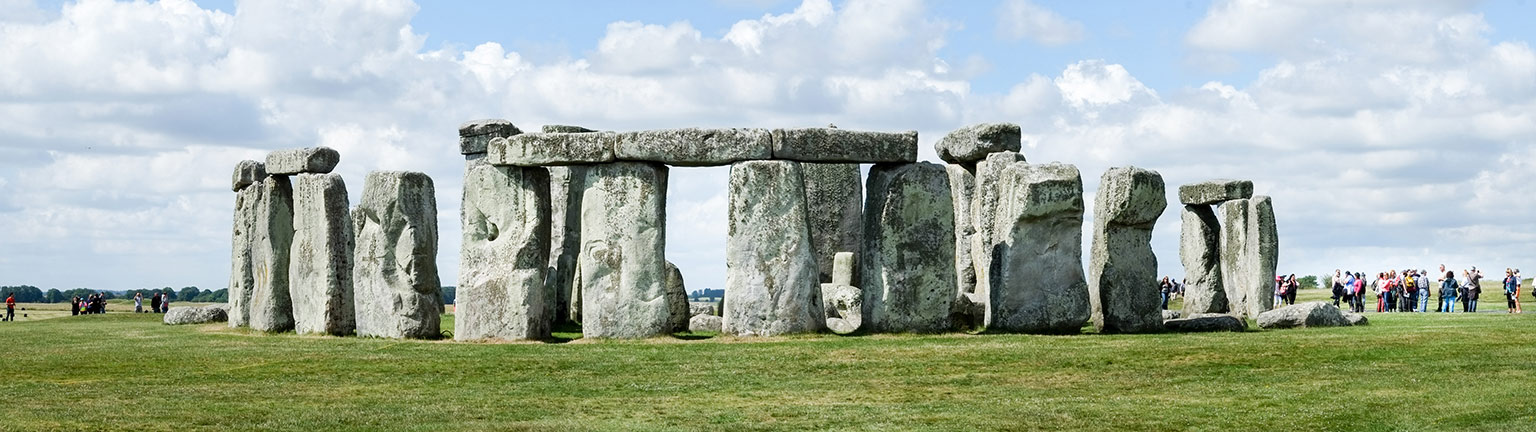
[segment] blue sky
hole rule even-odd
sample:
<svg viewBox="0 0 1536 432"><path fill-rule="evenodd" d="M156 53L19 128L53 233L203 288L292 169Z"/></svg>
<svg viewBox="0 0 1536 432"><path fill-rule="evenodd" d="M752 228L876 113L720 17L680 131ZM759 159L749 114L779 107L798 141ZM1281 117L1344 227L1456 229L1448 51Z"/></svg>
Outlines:
<svg viewBox="0 0 1536 432"><path fill-rule="evenodd" d="M121 289L168 285L222 287L227 279L231 202L226 179L235 163L278 148L325 145L340 149L354 202L370 169L424 170L438 182L444 284L453 284L457 269L459 160L452 137L458 122L485 117L506 118L527 129L554 122L620 130L696 126L817 126L835 122L844 128L920 131L923 159L937 161L930 145L946 132L979 121L1020 123L1030 161L1076 163L1091 197L1105 168L1130 164L1159 170L1171 186L1218 177L1253 178L1260 193L1273 195L1282 235L1281 272L1379 271L1394 267L1470 266L1492 268L1536 265L1536 133L1535 6L1526 1L1222 0L1211 2L923 1L465 2L392 0L148 2L0 0L0 129L0 284ZM724 169L677 169L671 183L669 253L695 289L723 285ZM1178 274L1176 211L1161 218L1153 241L1163 274Z"/></svg>

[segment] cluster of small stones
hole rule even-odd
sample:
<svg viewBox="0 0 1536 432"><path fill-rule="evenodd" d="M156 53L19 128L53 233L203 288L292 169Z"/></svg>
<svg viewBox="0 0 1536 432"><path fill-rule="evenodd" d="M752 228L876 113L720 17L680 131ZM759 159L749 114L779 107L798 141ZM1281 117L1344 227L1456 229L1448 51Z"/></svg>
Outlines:
<svg viewBox="0 0 1536 432"><path fill-rule="evenodd" d="M343 177L332 172L340 161L339 153L328 147L275 150L263 161L239 161L233 174L232 189L236 192L228 325L268 332L294 331L300 334L349 335L426 338L439 337L439 318L442 307L436 268L436 205L431 181L425 174L408 172L374 172L369 175L360 206L351 210Z"/></svg>
<svg viewBox="0 0 1536 432"><path fill-rule="evenodd" d="M1179 190L1180 201L1183 205L1180 256L1187 275L1184 315L1223 313L1254 319L1273 308L1274 281L1278 257L1278 236L1271 199L1266 196L1254 196L1252 181L1212 180L1182 186Z"/></svg>

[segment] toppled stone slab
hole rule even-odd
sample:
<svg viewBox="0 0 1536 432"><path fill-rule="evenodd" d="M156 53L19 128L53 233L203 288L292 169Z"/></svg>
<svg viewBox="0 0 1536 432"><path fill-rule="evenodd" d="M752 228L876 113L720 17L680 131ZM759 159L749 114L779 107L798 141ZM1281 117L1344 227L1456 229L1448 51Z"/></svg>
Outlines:
<svg viewBox="0 0 1536 432"><path fill-rule="evenodd" d="M1162 313L1163 320L1165 321L1173 319L1178 319L1182 317L1181 311L1175 310L1163 310Z"/></svg>
<svg viewBox="0 0 1536 432"><path fill-rule="evenodd" d="M1103 176L1095 203L1095 226L1089 272L1089 282L1093 322L1099 333L1134 333L1159 331L1163 329L1157 279L1157 259L1150 244L1154 224L1167 206L1163 180L1157 172L1133 167L1110 168Z"/></svg>
<svg viewBox="0 0 1536 432"><path fill-rule="evenodd" d="M772 158L777 159L807 162L880 163L917 162L917 132L913 131L898 133L855 131L832 128L805 128L801 129L774 129Z"/></svg>
<svg viewBox="0 0 1536 432"><path fill-rule="evenodd" d="M994 270L986 315L986 329L990 331L1047 333L1077 333L1090 318L1090 298L1082 264L1083 186L1079 170L1073 165L1013 163L1003 171L999 189L1001 200L995 214L996 232L1000 239L993 252Z"/></svg>
<svg viewBox="0 0 1536 432"><path fill-rule="evenodd" d="M580 307L574 300L579 298L580 285L575 282L579 273L578 264L581 247L581 228L582 179L586 176L585 166L553 166L546 168L549 173L550 193L550 244L547 282L555 296L550 306L555 309L554 322L559 323L579 320Z"/></svg>
<svg viewBox="0 0 1536 432"><path fill-rule="evenodd" d="M1181 212L1182 221L1180 251L1180 256L1187 280L1185 285L1184 310L1187 314L1206 313L1228 313L1230 308L1221 273L1220 232L1220 225L1212 208L1204 205L1185 205Z"/></svg>
<svg viewBox="0 0 1536 432"><path fill-rule="evenodd" d="M688 325L688 331L695 333L721 333L723 322L721 317L712 315L697 315L690 318Z"/></svg>
<svg viewBox="0 0 1536 432"><path fill-rule="evenodd" d="M514 136L523 132L507 120L497 119L483 119L466 122L460 125L459 132L461 154L467 155L487 153L489 143L493 138Z"/></svg>
<svg viewBox="0 0 1536 432"><path fill-rule="evenodd" d="M1258 326L1263 329L1278 329L1302 327L1329 327L1350 326L1350 322L1338 308L1328 302L1317 301L1313 302L1300 303L1264 312L1258 315L1257 320Z"/></svg>
<svg viewBox="0 0 1536 432"><path fill-rule="evenodd" d="M201 324L219 322L224 322L228 320L228 306L209 305L200 307L180 306L171 308L163 317L163 324L170 325Z"/></svg>
<svg viewBox="0 0 1536 432"><path fill-rule="evenodd" d="M1021 148L1021 132L1018 124L1006 123L984 123L964 127L948 134L935 144L935 149L939 157L946 162L954 164L971 164L985 159L989 154L1004 151L1018 152Z"/></svg>
<svg viewBox="0 0 1536 432"><path fill-rule="evenodd" d="M620 133L613 152L615 159L664 163L675 166L722 166L742 161L772 159L772 135L768 129L711 129L685 128L681 129L655 130Z"/></svg>
<svg viewBox="0 0 1536 432"><path fill-rule="evenodd" d="M690 305L687 299L685 282L679 268L669 261L666 264L667 277L666 282L666 294L669 307L669 320L672 332L687 331L690 318L696 314L691 314Z"/></svg>
<svg viewBox="0 0 1536 432"><path fill-rule="evenodd" d="M1173 332L1220 332L1224 331L1233 332L1241 332L1246 331L1246 324L1242 319L1224 314L1196 314L1190 317L1173 319L1164 321L1163 326L1165 330Z"/></svg>
<svg viewBox="0 0 1536 432"><path fill-rule="evenodd" d="M858 331L862 324L862 310L861 300L862 294L859 288L844 284L830 283L822 283L820 287L824 310L826 327L835 334L846 335Z"/></svg>
<svg viewBox="0 0 1536 432"><path fill-rule="evenodd" d="M693 302L691 300L688 304L689 310L688 316L707 315L719 315L717 303L713 302Z"/></svg>
<svg viewBox="0 0 1536 432"><path fill-rule="evenodd" d="M555 299L554 287L546 279L550 241L549 171L535 167L503 167L480 165L471 168L465 176L461 220L463 226L454 334L456 340L535 340L550 337L556 310L551 304Z"/></svg>
<svg viewBox="0 0 1536 432"><path fill-rule="evenodd" d="M590 338L646 338L668 334L670 309L665 294L665 244L666 230L665 209L668 168L660 164L635 162L618 162L590 166L585 171L580 214L582 247L578 263L582 291L580 298L583 335Z"/></svg>
<svg viewBox="0 0 1536 432"><path fill-rule="evenodd" d="M971 260L973 264L976 282L974 293L984 301L991 296L988 291L994 286L990 277L993 267L994 250L1001 240L996 231L998 225L996 216L1001 198L999 191L1000 180L1003 172L1007 167L1019 162L1025 162L1025 157L1018 152L1005 151L989 154L986 159L976 164L975 173L975 189L970 210L971 224L974 230L971 236Z"/></svg>
<svg viewBox="0 0 1536 432"><path fill-rule="evenodd" d="M729 234L726 253L727 272L725 289L731 300L724 306L724 332L737 335L767 336L816 331L824 326L816 266L807 225L807 212L802 171L798 163L787 161L748 161L732 165L729 186Z"/></svg>
<svg viewBox="0 0 1536 432"><path fill-rule="evenodd" d="M858 251L862 246L863 182L858 164L800 163L803 173L809 233L813 253L817 261L818 279L820 283L834 282L834 256L840 253ZM858 286L858 280L849 267L852 278L842 284Z"/></svg>
<svg viewBox="0 0 1536 432"><path fill-rule="evenodd" d="M1343 315L1350 324L1352 326L1362 326L1369 325L1369 321L1363 314L1351 312L1344 312Z"/></svg>
<svg viewBox="0 0 1536 432"><path fill-rule="evenodd" d="M232 184L232 191L238 192L249 186L260 182L266 178L267 174L264 163L250 160L242 160L237 164L233 173Z"/></svg>
<svg viewBox="0 0 1536 432"><path fill-rule="evenodd" d="M231 328L248 326L251 296L254 289L256 272L253 266L253 261L255 242L255 231L257 220L257 207L260 202L263 187L248 187L236 192L235 212L233 217L231 275L227 290L230 303L229 324Z"/></svg>
<svg viewBox="0 0 1536 432"><path fill-rule="evenodd" d="M1233 200L1250 198L1253 193L1253 182L1245 180L1212 180L1203 182L1184 185L1179 188L1180 202L1185 205L1211 205Z"/></svg>
<svg viewBox="0 0 1536 432"><path fill-rule="evenodd" d="M341 175L334 174L301 174L291 177L294 195L293 224L294 234L289 264L289 287L295 331L300 334L319 334L342 335L351 334L355 328L352 274L354 237L346 187Z"/></svg>
<svg viewBox="0 0 1536 432"><path fill-rule="evenodd" d="M956 293L953 256L954 216L947 172L943 166L929 163L900 163L896 164L878 164L870 169L867 185L868 197L864 214L865 228L861 278L865 326L878 332L941 332L952 328L950 314Z"/></svg>
<svg viewBox="0 0 1536 432"><path fill-rule="evenodd" d="M270 332L281 332L293 329L292 307L290 295L289 276L290 253L293 237L293 214L292 187L288 177L269 177L262 182L256 209L256 219L253 235L252 267L255 281L250 294L248 324L254 330Z"/></svg>
<svg viewBox="0 0 1536 432"><path fill-rule="evenodd" d="M599 132L595 130L579 126L567 125L545 125L541 127L541 133L582 133Z"/></svg>
<svg viewBox="0 0 1536 432"><path fill-rule="evenodd" d="M361 202L353 212L353 230L356 236L353 277L356 335L389 338L436 338L441 336L440 317L442 311L441 286L436 264L438 241L435 189L431 178L420 172L390 171L374 171L367 176Z"/></svg>
<svg viewBox="0 0 1536 432"><path fill-rule="evenodd" d="M312 147L308 148L288 149L274 151L268 154L265 165L266 172L271 175L289 175L303 173L330 173L338 164L340 159L339 152L327 147Z"/></svg>
<svg viewBox="0 0 1536 432"><path fill-rule="evenodd" d="M589 164L611 162L615 160L614 153L620 134L608 132L592 132L588 133L526 133L504 138L499 137L491 140L488 145L487 162L493 165L510 166L536 166Z"/></svg>

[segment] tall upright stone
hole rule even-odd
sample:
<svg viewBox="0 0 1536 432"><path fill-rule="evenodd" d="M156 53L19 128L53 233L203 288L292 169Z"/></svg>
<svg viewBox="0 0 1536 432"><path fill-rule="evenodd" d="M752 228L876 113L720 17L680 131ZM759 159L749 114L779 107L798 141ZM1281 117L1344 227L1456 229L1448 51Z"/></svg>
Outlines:
<svg viewBox="0 0 1536 432"><path fill-rule="evenodd" d="M680 269L668 260L666 264L667 275L665 283L669 317L670 332L681 332L688 331L688 324L691 317L685 282Z"/></svg>
<svg viewBox="0 0 1536 432"><path fill-rule="evenodd" d="M551 334L555 309L552 305L556 297L553 286L546 283L550 236L549 172L543 168L478 165L470 168L465 178L462 219L463 233L453 338L460 340L496 339L501 340L545 339Z"/></svg>
<svg viewBox="0 0 1536 432"><path fill-rule="evenodd" d="M1187 279L1184 290L1183 316L1192 316L1204 313L1228 313L1229 307L1221 273L1220 232L1220 225L1213 209L1208 205L1184 205L1182 212L1180 255Z"/></svg>
<svg viewBox="0 0 1536 432"><path fill-rule="evenodd" d="M837 253L858 251L861 246L862 230L863 185L858 164L812 163L800 163L804 179L804 191L810 239L819 274L819 281L823 283L830 282L833 270L833 258ZM855 280L849 284L857 286L859 281Z"/></svg>
<svg viewBox="0 0 1536 432"><path fill-rule="evenodd" d="M1090 296L1082 265L1083 186L1078 168L1064 164L1031 164L1018 162L1008 166L1001 175L995 231L1001 238L995 249L992 282L986 317L987 331L1047 333L1077 333L1090 318Z"/></svg>
<svg viewBox="0 0 1536 432"><path fill-rule="evenodd" d="M1220 206L1223 222L1221 229L1221 271L1231 311L1237 315L1255 318L1261 313L1273 309L1274 280L1278 256L1278 238L1271 199L1266 196L1256 196L1252 198L1227 201Z"/></svg>
<svg viewBox="0 0 1536 432"><path fill-rule="evenodd" d="M869 328L883 332L941 332L952 328L950 313L957 289L954 262L954 216L948 177L944 166L928 163L875 164L870 170L867 182L868 198L866 202L861 276L864 317Z"/></svg>
<svg viewBox="0 0 1536 432"><path fill-rule="evenodd" d="M972 256L972 239L976 231L973 224L971 208L974 202L975 176L968 167L949 163L945 168L948 177L954 214L955 260L956 286L957 290L952 312L952 319L959 328L979 328L985 325L985 312L987 299L978 294L976 287L977 280L975 266Z"/></svg>
<svg viewBox="0 0 1536 432"><path fill-rule="evenodd" d="M259 187L261 191L257 200L252 257L252 264L254 284L251 291L249 305L249 326L254 330L276 332L292 330L294 325L289 280L290 253L293 237L293 192L289 178L285 176L272 176L251 187Z"/></svg>
<svg viewBox="0 0 1536 432"><path fill-rule="evenodd" d="M665 206L668 169L665 165L637 162L618 162L588 166L583 181L583 195L581 205L581 250L579 258L583 335L592 338L645 338L668 333L669 308L665 296Z"/></svg>
<svg viewBox="0 0 1536 432"><path fill-rule="evenodd" d="M997 225L995 217L1001 196L998 190L1002 171L1016 162L1025 162L1025 156L1017 152L1005 151L988 154L986 159L977 163L975 170L975 187L971 208L971 224L974 230L971 240L971 255L976 281L975 296L984 299L989 298L988 290L994 285L990 280L990 275L995 268L994 257L1000 236L994 233Z"/></svg>
<svg viewBox="0 0 1536 432"><path fill-rule="evenodd" d="M820 296L818 272L807 225L808 217L803 173L800 164L788 161L750 161L733 164L729 185L729 234L726 253L727 272L726 293L731 299L724 307L724 332L737 335L767 336L816 331L825 325Z"/></svg>
<svg viewBox="0 0 1536 432"><path fill-rule="evenodd" d="M438 241L436 202L433 181L425 173L398 171L374 171L367 176L361 202L352 212L353 230L356 236L353 278L357 335L390 338L440 338L440 318L442 311L441 286L436 264Z"/></svg>
<svg viewBox="0 0 1536 432"><path fill-rule="evenodd" d="M1264 312L1274 309L1274 280L1277 274L1279 247L1278 231L1271 198L1267 196L1254 196L1251 201L1251 213L1253 217L1249 236L1259 242L1256 248L1257 268L1256 279L1263 283L1255 283L1250 298L1248 315L1255 317Z"/></svg>
<svg viewBox="0 0 1536 432"><path fill-rule="evenodd" d="M1093 323L1100 333L1135 333L1162 330L1162 317L1157 282L1157 260L1150 244L1154 224L1167 205L1163 180L1157 172L1133 167L1111 168L1103 175L1095 204L1095 225L1089 274L1089 284Z"/></svg>
<svg viewBox="0 0 1536 432"><path fill-rule="evenodd" d="M581 228L582 179L586 176L586 166L548 167L550 188L550 244L547 283L555 294L551 306L555 308L554 319L556 323L580 320L580 307L575 300L580 298L580 285L576 283L579 272L578 265L581 248Z"/></svg>
<svg viewBox="0 0 1536 432"><path fill-rule="evenodd" d="M232 260L231 277L227 291L229 299L228 323L230 327L243 327L249 324L251 296L255 285L255 272L253 268L253 258L255 250L255 230L257 222L257 209L264 189L259 180L244 185L237 191L232 234Z"/></svg>
<svg viewBox="0 0 1536 432"><path fill-rule="evenodd" d="M355 326L354 317L352 270L354 243L347 191L342 177L338 174L299 174L291 177L294 197L293 220L294 233L289 265L289 289L293 310L294 327L298 334L319 334L342 335L352 334Z"/></svg>

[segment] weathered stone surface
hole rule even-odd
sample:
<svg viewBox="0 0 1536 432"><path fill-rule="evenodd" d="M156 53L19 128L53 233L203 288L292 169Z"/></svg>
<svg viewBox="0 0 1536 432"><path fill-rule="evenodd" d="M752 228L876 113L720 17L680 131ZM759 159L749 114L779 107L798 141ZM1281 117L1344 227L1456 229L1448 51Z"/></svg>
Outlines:
<svg viewBox="0 0 1536 432"><path fill-rule="evenodd" d="M274 151L268 154L265 165L266 172L271 175L289 175L303 173L329 173L338 165L340 158L339 154L336 150L326 147L311 147L309 148L287 149Z"/></svg>
<svg viewBox="0 0 1536 432"><path fill-rule="evenodd" d="M1100 333L1132 333L1158 331L1163 329L1157 279L1157 260L1150 244L1154 223L1167 206L1163 180L1157 172L1133 167L1111 168L1103 175L1095 204L1095 226L1089 275L1092 321Z"/></svg>
<svg viewBox="0 0 1536 432"><path fill-rule="evenodd" d="M748 161L732 165L729 187L729 234L726 253L726 293L731 298L724 311L724 332L737 335L766 336L816 331L825 326L818 286L817 268L807 225L807 211L802 170L798 163L787 161Z"/></svg>
<svg viewBox="0 0 1536 432"><path fill-rule="evenodd" d="M689 319L688 327L688 331L695 333L719 333L722 331L723 321L721 317L712 315L697 315Z"/></svg>
<svg viewBox="0 0 1536 432"><path fill-rule="evenodd" d="M995 213L995 231L1000 238L993 250L994 263L985 324L987 331L1057 333L1077 333L1089 319L1090 299L1082 265L1083 186L1079 170L1073 165L1013 163L1003 171L999 187L1000 201Z"/></svg>
<svg viewBox="0 0 1536 432"><path fill-rule="evenodd" d="M952 319L960 328L979 328L984 326L985 300L975 298L976 286L976 275L973 260L971 256L972 240L975 231L972 221L970 208L973 203L975 184L974 174L961 165L950 164L945 166L948 177L954 214L955 248L956 296L952 312Z"/></svg>
<svg viewBox="0 0 1536 432"><path fill-rule="evenodd" d="M774 129L772 158L777 159L810 162L880 163L916 162L917 158L917 131L897 133L854 131L831 128L806 128L802 129Z"/></svg>
<svg viewBox="0 0 1536 432"><path fill-rule="evenodd" d="M1362 314L1347 311L1343 313L1344 318L1349 322L1351 326L1360 326L1369 325L1368 319Z"/></svg>
<svg viewBox="0 0 1536 432"><path fill-rule="evenodd" d="M523 132L510 122L502 119L483 119L466 122L460 125L459 132L461 154L467 155L487 153L489 142L493 139L499 137L509 137Z"/></svg>
<svg viewBox="0 0 1536 432"><path fill-rule="evenodd" d="M1185 205L1182 210L1182 221L1180 251L1181 261L1185 270L1186 281L1183 308L1186 314L1207 313L1229 313L1229 305L1221 274L1220 225L1213 209L1205 205Z"/></svg>
<svg viewBox="0 0 1536 432"><path fill-rule="evenodd" d="M834 333L846 335L856 332L862 324L862 294L859 288L844 284L832 283L824 283L819 286L823 303L823 312L826 317L825 326Z"/></svg>
<svg viewBox="0 0 1536 432"><path fill-rule="evenodd" d="M988 291L992 285L990 278L994 265L993 261L994 250L1001 239L995 232L997 224L996 217L1000 199L999 188L1000 180L1003 170L1014 163L1025 161L1024 155L1016 152L995 152L977 164L975 170L975 189L973 193L973 202L970 208L971 225L974 231L971 237L971 255L976 281L974 293L983 304L989 296Z"/></svg>
<svg viewBox="0 0 1536 432"><path fill-rule="evenodd" d="M493 138L488 145L487 159L489 163L495 165L528 166L568 165L611 162L615 160L614 150L620 135L616 133L606 132L592 132L588 133L526 133L504 138Z"/></svg>
<svg viewBox="0 0 1536 432"><path fill-rule="evenodd" d="M579 126L567 125L544 125L541 129L541 133L582 133L599 132L595 130Z"/></svg>
<svg viewBox="0 0 1536 432"><path fill-rule="evenodd" d="M858 268L856 262L856 255L852 252L839 252L834 255L831 283L842 285L852 285L856 283L856 269Z"/></svg>
<svg viewBox="0 0 1536 432"><path fill-rule="evenodd" d="M688 313L689 316L706 315L719 315L717 304L714 302L689 302L688 305L689 310Z"/></svg>
<svg viewBox="0 0 1536 432"><path fill-rule="evenodd" d="M1256 196L1252 198L1228 201L1220 206L1223 221L1221 228L1221 272L1231 311L1240 316L1254 317L1263 312L1273 308L1274 280L1278 255L1278 238L1272 205L1269 196Z"/></svg>
<svg viewBox="0 0 1536 432"><path fill-rule="evenodd" d="M991 153L1006 151L1017 152L1021 149L1021 131L1018 125L1010 123L984 123L964 127L948 134L935 144L935 149L939 157L946 162L953 164L969 164L983 160Z"/></svg>
<svg viewBox="0 0 1536 432"><path fill-rule="evenodd" d="M250 160L243 160L237 164L232 177L232 191L238 192L247 187L260 182L266 178L267 174L264 163Z"/></svg>
<svg viewBox="0 0 1536 432"><path fill-rule="evenodd" d="M235 213L233 218L231 276L227 291L230 303L229 323L230 327L243 327L249 324L251 296L254 290L256 273L253 267L255 232L257 220L257 210L264 187L250 187L241 189L236 195Z"/></svg>
<svg viewBox="0 0 1536 432"><path fill-rule="evenodd" d="M803 174L809 233L813 253L817 261L819 283L833 282L834 255L844 252L857 252L862 246L862 227L863 185L858 164L840 164L800 163ZM857 274L853 279L842 284L858 286Z"/></svg>
<svg viewBox="0 0 1536 432"><path fill-rule="evenodd" d="M661 164L633 162L620 162L587 167L583 181L583 196L581 204L581 234L582 248L579 259L583 335L592 338L643 338L667 334L669 327L669 306L665 297L665 208L668 168Z"/></svg>
<svg viewBox="0 0 1536 432"><path fill-rule="evenodd" d="M1224 331L1235 332L1241 332L1246 330L1246 324L1242 319L1224 314L1196 314L1191 317L1167 320L1163 322L1163 328L1168 331L1175 332L1220 332Z"/></svg>
<svg viewBox="0 0 1536 432"><path fill-rule="evenodd" d="M720 166L742 161L771 159L772 134L766 129L710 129L687 128L683 129L653 130L621 133L615 145L614 157L620 160L657 162L677 166Z"/></svg>
<svg viewBox="0 0 1536 432"><path fill-rule="evenodd" d="M440 338L440 316L442 312L441 287L436 265L438 238L435 190L431 178L420 172L376 171L368 175L360 203L353 211L353 230L356 236L353 278L357 335L392 338Z"/></svg>
<svg viewBox="0 0 1536 432"><path fill-rule="evenodd" d="M546 273L549 262L550 234L549 171L535 167L504 167L481 165L470 169L465 177L461 219L463 227L454 329L454 338L458 340L498 339L503 340L543 339L550 336L556 311L552 304L556 299L555 287L547 282Z"/></svg>
<svg viewBox="0 0 1536 432"><path fill-rule="evenodd" d="M940 332L951 328L950 312L956 293L953 250L954 236L954 217L947 172L943 166L929 163L904 163L900 164L878 164L871 168L867 182L868 197L864 214L865 228L861 278L865 326L875 331L890 332Z"/></svg>
<svg viewBox="0 0 1536 432"><path fill-rule="evenodd" d="M669 308L669 320L672 332L687 331L690 318L695 314L690 314L690 307L687 297L685 282L679 269L669 260L666 264L667 275L666 280L666 295Z"/></svg>
<svg viewBox="0 0 1536 432"><path fill-rule="evenodd" d="M1256 320L1259 327L1263 329L1277 329L1301 327L1326 327L1349 326L1350 322L1337 307L1327 302L1317 301L1296 304L1264 312L1258 315Z"/></svg>
<svg viewBox="0 0 1536 432"><path fill-rule="evenodd" d="M294 197L293 223L294 235L290 253L289 284L295 330L298 334L320 334L343 335L351 334L355 328L352 274L352 264L354 244L347 190L340 174L299 174L291 178Z"/></svg>
<svg viewBox="0 0 1536 432"><path fill-rule="evenodd" d="M228 321L228 312L227 307L219 307L215 305L197 307L181 306L171 308L163 317L163 324L170 325L201 324L207 323L222 322Z"/></svg>
<svg viewBox="0 0 1536 432"><path fill-rule="evenodd" d="M1181 318L1182 314L1179 310L1162 310L1162 316L1164 321Z"/></svg>
<svg viewBox="0 0 1536 432"><path fill-rule="evenodd" d="M547 282L555 296L551 305L555 309L554 318L556 323L579 320L580 308L575 299L579 298L580 286L576 281L579 273L578 264L581 248L581 226L582 180L586 174L586 166L565 166L561 167L547 167L550 180L550 246Z"/></svg>
<svg viewBox="0 0 1536 432"><path fill-rule="evenodd" d="M258 331L279 332L293 329L292 309L289 284L289 263L293 232L293 215L292 188L288 177L269 177L260 184L261 189L256 206L256 220L253 231L252 265L254 282L249 301L249 326Z"/></svg>
<svg viewBox="0 0 1536 432"><path fill-rule="evenodd" d="M1211 180L1203 182L1184 185L1179 188L1180 202L1186 205L1211 205L1238 199L1249 199L1253 193L1253 182L1244 180Z"/></svg>

